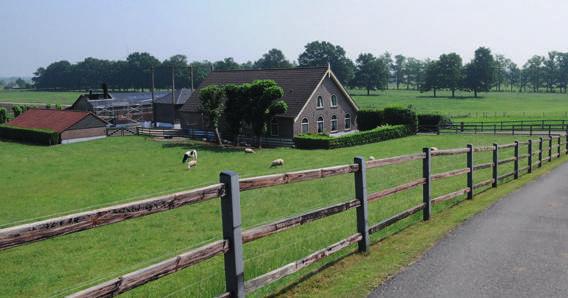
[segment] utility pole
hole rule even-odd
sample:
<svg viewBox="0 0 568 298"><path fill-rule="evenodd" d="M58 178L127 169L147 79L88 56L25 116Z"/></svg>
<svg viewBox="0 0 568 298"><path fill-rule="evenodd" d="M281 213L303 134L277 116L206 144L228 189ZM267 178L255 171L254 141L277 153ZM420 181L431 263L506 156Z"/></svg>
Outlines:
<svg viewBox="0 0 568 298"><path fill-rule="evenodd" d="M152 107L152 111L153 119L152 117L153 126L155 127L157 126L156 115L155 96L155 75L154 68L152 65L151 70L151 87Z"/></svg>
<svg viewBox="0 0 568 298"><path fill-rule="evenodd" d="M172 66L172 125L175 125L175 103L176 105L175 98L175 66Z"/></svg>
<svg viewBox="0 0 568 298"><path fill-rule="evenodd" d="M190 86L192 93L194 90L194 83L193 70L193 66L191 65L189 66L190 80Z"/></svg>

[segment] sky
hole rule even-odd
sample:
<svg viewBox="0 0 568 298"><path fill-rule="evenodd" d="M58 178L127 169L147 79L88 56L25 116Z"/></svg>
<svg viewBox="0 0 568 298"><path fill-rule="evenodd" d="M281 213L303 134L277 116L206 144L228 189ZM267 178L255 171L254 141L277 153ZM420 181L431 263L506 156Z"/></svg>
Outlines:
<svg viewBox="0 0 568 298"><path fill-rule="evenodd" d="M207 59L213 61L231 57L240 62L253 61L272 48L280 48L289 60L296 60L307 42L318 40L325 40L343 47L350 58L355 59L362 51L379 55L386 52L419 58L437 58L441 53L457 52L468 62L477 46L490 47L494 53L503 54L521 65L534 54L544 55L551 50L568 51L568 1L564 0L366 0L211 0L207 1L173 0L0 0L0 76L31 76L37 68L59 60L78 62L87 57L94 57L114 60L123 59L131 52L146 51L162 60L176 54L185 54L190 61Z"/></svg>

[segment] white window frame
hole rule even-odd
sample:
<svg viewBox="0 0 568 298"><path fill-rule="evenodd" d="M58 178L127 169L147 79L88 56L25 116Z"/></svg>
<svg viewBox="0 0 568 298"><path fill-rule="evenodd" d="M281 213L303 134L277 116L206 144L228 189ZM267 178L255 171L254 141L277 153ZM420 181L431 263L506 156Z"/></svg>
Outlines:
<svg viewBox="0 0 568 298"><path fill-rule="evenodd" d="M301 133L305 134L309 133L309 120L307 118L303 118L301 124ZM306 128L304 131L304 124Z"/></svg>
<svg viewBox="0 0 568 298"><path fill-rule="evenodd" d="M351 128L351 115L348 113L346 113L344 119L345 123L344 124L345 130L350 130Z"/></svg>
<svg viewBox="0 0 568 298"><path fill-rule="evenodd" d="M317 122L317 133L324 133L325 129L324 122L325 124L323 116L319 116L321 117L318 117ZM320 122L321 124L321 132L320 129ZM321 118L321 122L320 120Z"/></svg>
<svg viewBox="0 0 568 298"><path fill-rule="evenodd" d="M330 101L330 102L331 107L335 107L339 106L337 104L337 96L334 94L332 94ZM335 103L334 101L335 98Z"/></svg>
<svg viewBox="0 0 568 298"><path fill-rule="evenodd" d="M336 115L332 115L331 120L331 131L333 132L338 130L338 119Z"/></svg>
<svg viewBox="0 0 568 298"><path fill-rule="evenodd" d="M319 109L323 109L324 107L324 101L322 96L318 96L316 100L316 108ZM321 102L321 106L320 104Z"/></svg>

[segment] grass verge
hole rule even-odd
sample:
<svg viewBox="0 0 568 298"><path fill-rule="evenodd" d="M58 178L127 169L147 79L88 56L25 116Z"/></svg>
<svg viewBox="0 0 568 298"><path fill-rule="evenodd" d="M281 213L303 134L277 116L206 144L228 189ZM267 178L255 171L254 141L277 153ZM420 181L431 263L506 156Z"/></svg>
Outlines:
<svg viewBox="0 0 568 298"><path fill-rule="evenodd" d="M522 176L518 179L501 185L495 189L490 189L474 197L472 201L465 200L456 205L435 214L429 222L420 222L386 238L381 239L374 243L369 254L350 254L318 272L313 271L305 274L299 282L282 287L276 296L281 297L365 297L376 287L399 272L403 268L413 263L447 234L468 219L490 207L506 195L533 181L539 177L548 173L568 160L568 157L564 156L539 169L534 170L532 174Z"/></svg>

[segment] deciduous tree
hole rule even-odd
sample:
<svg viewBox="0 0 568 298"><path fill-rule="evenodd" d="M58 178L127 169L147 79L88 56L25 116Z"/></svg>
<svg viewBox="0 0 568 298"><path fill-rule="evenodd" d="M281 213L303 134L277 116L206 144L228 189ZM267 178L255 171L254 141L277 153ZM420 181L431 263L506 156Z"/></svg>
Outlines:
<svg viewBox="0 0 568 298"><path fill-rule="evenodd" d="M339 80L344 84L346 84L351 81L354 75L354 64L350 59L346 57L346 52L341 46L337 46L325 41L314 41L307 44L303 53L301 53L298 59L299 66L308 67L325 66L329 63L333 71Z"/></svg>

